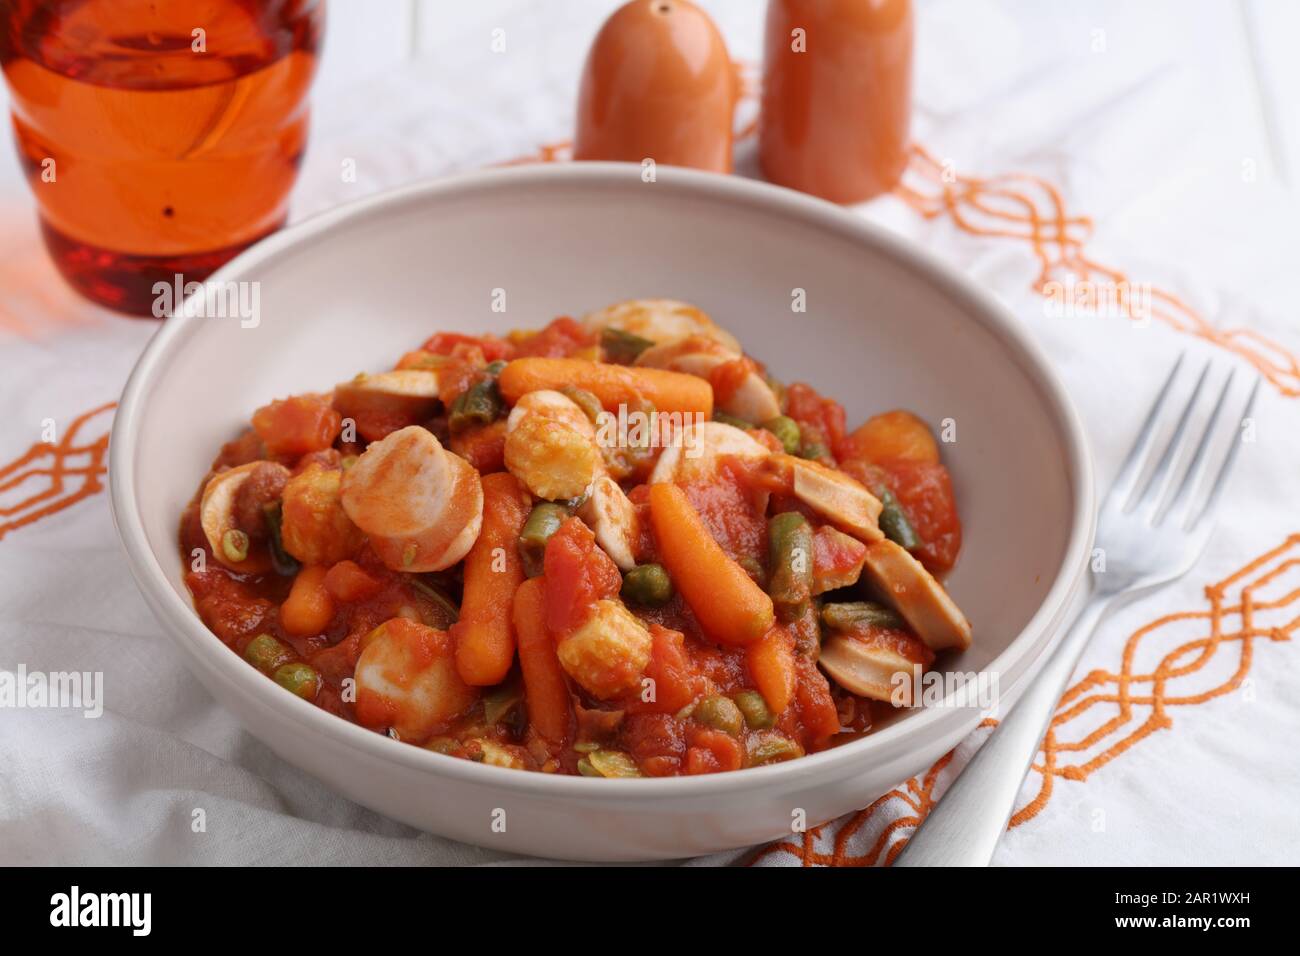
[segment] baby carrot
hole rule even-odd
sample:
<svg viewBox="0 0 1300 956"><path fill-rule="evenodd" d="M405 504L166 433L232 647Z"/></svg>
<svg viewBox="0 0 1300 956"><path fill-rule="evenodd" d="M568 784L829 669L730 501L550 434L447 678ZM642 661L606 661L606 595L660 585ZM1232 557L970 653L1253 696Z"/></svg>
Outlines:
<svg viewBox="0 0 1300 956"><path fill-rule="evenodd" d="M515 637L511 619L511 607L515 592L525 576L516 542L531 509L531 497L516 478L505 471L482 476L483 514L481 532L465 558L463 595L458 622L449 629L456 646L456 666L462 680L472 686L489 686L501 682L509 671L515 652Z"/></svg>
<svg viewBox="0 0 1300 956"><path fill-rule="evenodd" d="M772 713L778 716L788 707L795 693L796 679L794 652L794 641L784 627L771 628L760 640L746 648L746 664L758 690Z"/></svg>
<svg viewBox="0 0 1300 956"><path fill-rule="evenodd" d="M659 369L623 366L568 358L525 357L511 361L501 373L498 382L502 395L512 405L528 392L572 386L593 393L606 410L616 412L620 405L635 407L639 400L649 401L659 413L701 414L706 418L711 417L713 406L713 389L707 380L692 375Z"/></svg>
<svg viewBox="0 0 1300 956"><path fill-rule="evenodd" d="M649 486L651 521L661 558L676 588L680 591L707 635L717 642L730 645L748 645L760 639L774 623L773 601L715 541L683 491L673 484L660 483Z"/></svg>
<svg viewBox="0 0 1300 956"><path fill-rule="evenodd" d="M335 611L335 602L325 583L327 569L323 566L309 566L301 569L295 578L288 596L280 608L281 624L288 633L298 637L319 634L328 627Z"/></svg>
<svg viewBox="0 0 1300 956"><path fill-rule="evenodd" d="M555 643L545 626L544 591L544 577L536 577L524 581L516 591L513 608L513 618L518 640L519 657L524 683L526 708L530 722L547 741L557 745L566 743L572 736L573 715L571 700L564 673L559 662Z"/></svg>

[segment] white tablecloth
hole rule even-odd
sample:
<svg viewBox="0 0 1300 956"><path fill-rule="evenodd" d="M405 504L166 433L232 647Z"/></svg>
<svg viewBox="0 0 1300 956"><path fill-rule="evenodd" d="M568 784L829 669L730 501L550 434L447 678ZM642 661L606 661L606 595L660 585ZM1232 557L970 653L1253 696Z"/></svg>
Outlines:
<svg viewBox="0 0 1300 956"><path fill-rule="evenodd" d="M1300 337L1290 285L1299 265L1294 197L1279 187L1241 110L1243 78L1223 65L1214 17L1185 3L1076 5L944 0L920 6L915 136L961 177L1030 172L1058 185L1071 213L1094 217L1090 256L1178 294L1216 326L1248 326L1296 353ZM1105 624L1075 676L1096 675L1092 702L1056 734L1049 796L1041 772L1030 773L1020 803L1030 808L998 848L996 864L1294 863L1300 849L1300 759L1298 602L1300 542L1298 402L1279 375L1264 388L1220 526L1204 558L1183 581L1128 608ZM510 858L412 831L345 801L276 758L215 704L188 673L138 596L118 548L104 492L0 538L0 671L103 671L104 713L95 720L67 710L0 709L0 863L503 863ZM295 196L294 219L403 182L514 158L568 136L581 54L608 4L516 4L493 23L443 17L439 56L376 73L357 85L334 83L318 99L313 140ZM925 219L895 197L863 207L862 214L925 243L1003 297L1047 351L1085 417L1103 490L1166 369L1181 350L1250 371L1238 356L1159 321L1052 315L1031 287L1039 268L1026 242L963 234L948 215ZM59 282L40 244L29 199L12 176L0 193L0 364L7 410L0 461L18 460L52 419L61 440L75 415L115 398L154 325L116 317L83 303ZM700 862L881 862L987 731L978 731L933 778L907 782L869 811L781 850L739 852ZM736 58L754 62L759 52L761 3L709 2ZM11 488L15 472L0 472L0 509L29 496L39 475ZM74 444L91 445L107 430L108 413L87 422ZM1248 634L1239 616L1244 588L1257 608ZM1206 592L1263 554L1264 563L1210 595ZM507 52L492 53L489 29L506 29ZM740 170L752 168L752 143L740 146ZM339 176L346 159L356 161L356 182ZM193 832L194 810L203 809L207 831ZM1146 628L1171 612L1201 612ZM65 460L84 469L89 451Z"/></svg>

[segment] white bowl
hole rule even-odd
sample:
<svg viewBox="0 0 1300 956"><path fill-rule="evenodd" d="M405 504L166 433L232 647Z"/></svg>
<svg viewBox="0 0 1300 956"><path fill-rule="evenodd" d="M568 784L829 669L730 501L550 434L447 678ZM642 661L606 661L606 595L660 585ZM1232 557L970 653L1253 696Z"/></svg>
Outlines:
<svg viewBox="0 0 1300 956"><path fill-rule="evenodd" d="M361 370L384 369L434 331L503 331L637 297L672 297L698 303L784 381L807 380L845 405L851 425L880 410L904 406L932 423L953 419L957 441L944 447L964 525L963 556L947 584L974 626L974 648L940 663L950 670L995 672L1004 701L1014 696L1063 615L1090 551L1094 508L1090 461L1077 415L1040 352L996 300L934 258L831 204L743 179L661 167L656 183L641 182L639 165L578 164L491 171L410 187L340 208L270 237L228 264L213 280L260 283L260 325L245 329L237 318L174 317L153 338L126 385L112 433L110 467L112 507L130 564L146 600L206 688L277 754L359 803L419 828L486 847L552 857L605 861L684 857L788 836L797 808L812 826L858 808L935 761L973 728L982 715L971 708L939 707L910 711L864 739L792 762L703 777L621 780L553 776L479 765L399 743L341 720L283 691L226 648L198 619L184 584L177 539L179 517L222 442L236 435L256 407L275 397L329 387ZM795 289L806 290L807 312L791 311ZM504 289L507 312L492 311Z"/></svg>

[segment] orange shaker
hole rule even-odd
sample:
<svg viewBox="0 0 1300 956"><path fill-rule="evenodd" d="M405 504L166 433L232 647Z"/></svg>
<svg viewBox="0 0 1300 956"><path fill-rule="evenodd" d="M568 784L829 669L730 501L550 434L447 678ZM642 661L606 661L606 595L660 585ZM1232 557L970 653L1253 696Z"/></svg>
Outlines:
<svg viewBox="0 0 1300 956"><path fill-rule="evenodd" d="M760 163L769 181L841 203L860 202L893 188L906 167L910 112L913 35L913 14L910 0L770 0L767 11L762 108L760 120Z"/></svg>
<svg viewBox="0 0 1300 956"><path fill-rule="evenodd" d="M593 44L583 69L573 158L581 160L620 160L640 163L649 158L661 163L729 173L732 163L732 129L736 92L735 74L724 41L710 17L688 0L633 0L616 10L602 27Z"/></svg>

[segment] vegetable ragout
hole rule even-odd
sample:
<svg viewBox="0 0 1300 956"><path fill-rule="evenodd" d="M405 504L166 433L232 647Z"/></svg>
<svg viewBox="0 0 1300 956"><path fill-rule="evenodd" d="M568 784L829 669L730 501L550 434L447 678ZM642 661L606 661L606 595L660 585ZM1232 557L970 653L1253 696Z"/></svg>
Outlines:
<svg viewBox="0 0 1300 956"><path fill-rule="evenodd" d="M511 768L602 777L670 776L735 770L800 757L866 733L891 708L910 704L915 680L944 649L970 646L970 625L939 583L959 555L961 530L948 474L927 424L905 411L885 411L849 432L842 406L805 383L782 384L700 309L670 300L635 300L503 337L438 333L388 371L359 375L327 392L279 399L253 412L250 429L224 446L182 520L180 543L197 612L225 644L281 687L346 720L439 753Z"/></svg>

